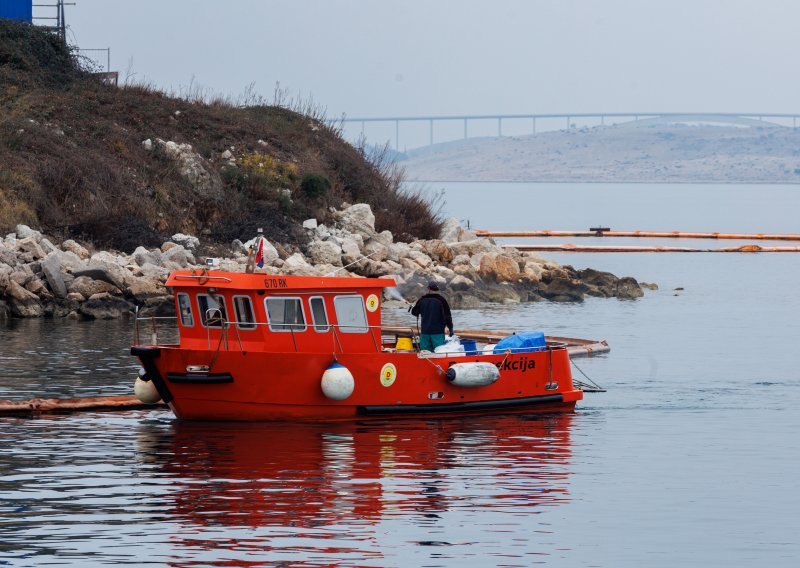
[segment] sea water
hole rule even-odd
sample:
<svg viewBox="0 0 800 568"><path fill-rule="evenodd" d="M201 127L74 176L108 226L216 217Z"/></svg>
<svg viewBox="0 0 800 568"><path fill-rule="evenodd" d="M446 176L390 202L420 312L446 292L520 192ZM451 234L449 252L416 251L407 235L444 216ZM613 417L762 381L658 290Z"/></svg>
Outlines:
<svg viewBox="0 0 800 568"><path fill-rule="evenodd" d="M800 553L800 437L800 362L795 345L800 341L800 256L793 254L546 254L542 255L579 268L591 267L659 284L637 301L591 298L580 304L540 303L454 311L455 327L544 330L547 334L608 340L611 353L575 360L574 376L586 374L609 392L587 395L574 414L502 416L321 425L181 423L163 410L0 419L0 565L101 564L247 565L275 564L398 566L796 566ZM481 229L584 229L601 224L616 229L797 233L800 187L776 186L500 184L447 184L448 212ZM13 321L0 328L0 398L130 394L137 364L127 353L132 331L130 322ZM727 242L614 239L626 243L728 246ZM530 240L608 244L606 238ZM411 321L403 310L384 313L389 321Z"/></svg>

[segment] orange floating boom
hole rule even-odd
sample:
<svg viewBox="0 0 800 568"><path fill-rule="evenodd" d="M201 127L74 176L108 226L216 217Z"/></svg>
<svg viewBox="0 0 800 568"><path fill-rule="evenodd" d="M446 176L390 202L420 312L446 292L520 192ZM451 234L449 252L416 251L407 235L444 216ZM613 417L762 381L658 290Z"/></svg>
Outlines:
<svg viewBox="0 0 800 568"><path fill-rule="evenodd" d="M548 230L528 231L503 231L475 230L476 235L480 237L570 237L628 237L714 239L757 240L800 241L800 235L796 234L732 233L706 232L686 232L624 231L552 231Z"/></svg>
<svg viewBox="0 0 800 568"><path fill-rule="evenodd" d="M516 249L520 251L535 252L578 252L623 253L653 252L664 253L747 253L762 252L785 252L796 253L800 252L800 246L789 246L763 247L756 245L748 245L739 247L705 248L676 247L664 246L634 246L612 245L576 245L567 243L554 245L526 244L502 245L503 247Z"/></svg>

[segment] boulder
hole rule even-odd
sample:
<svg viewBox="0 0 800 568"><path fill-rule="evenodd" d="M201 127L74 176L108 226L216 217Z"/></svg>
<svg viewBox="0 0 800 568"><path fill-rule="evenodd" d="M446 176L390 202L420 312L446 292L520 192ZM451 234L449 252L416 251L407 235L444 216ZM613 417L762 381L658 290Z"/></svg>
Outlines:
<svg viewBox="0 0 800 568"><path fill-rule="evenodd" d="M455 243L448 244L449 248L455 256L463 254L470 256L480 253L495 252L495 246L488 239L482 238L476 238L471 240Z"/></svg>
<svg viewBox="0 0 800 568"><path fill-rule="evenodd" d="M139 317L175 317L176 313L175 302L172 296L159 296L146 299L144 306L138 311Z"/></svg>
<svg viewBox="0 0 800 568"><path fill-rule="evenodd" d="M465 265L470 263L470 258L468 255L462 254L461 255L455 256L451 263L454 266L461 265Z"/></svg>
<svg viewBox="0 0 800 568"><path fill-rule="evenodd" d="M448 289L455 291L465 290L469 290L475 287L475 282L461 275L455 275L450 281L448 285Z"/></svg>
<svg viewBox="0 0 800 568"><path fill-rule="evenodd" d="M71 239L69 239L61 243L61 250L72 253L82 260L86 260L90 256L89 251Z"/></svg>
<svg viewBox="0 0 800 568"><path fill-rule="evenodd" d="M455 256L450 248L443 241L436 239L432 240L420 241L423 251L434 260L439 262L446 263L452 262Z"/></svg>
<svg viewBox="0 0 800 568"><path fill-rule="evenodd" d="M151 279L157 279L163 282L165 282L170 273L169 269L159 265L148 263L146 263L139 267L138 275L141 277L145 277ZM234 269L238 271L238 268Z"/></svg>
<svg viewBox="0 0 800 568"><path fill-rule="evenodd" d="M313 268L300 253L295 253L286 259L282 268L282 272L293 275L300 275L300 273L307 273L313 269Z"/></svg>
<svg viewBox="0 0 800 568"><path fill-rule="evenodd" d="M499 254L494 257L495 272L494 277L499 282L514 282L519 279L520 275L519 263L506 254Z"/></svg>
<svg viewBox="0 0 800 568"><path fill-rule="evenodd" d="M387 230L385 230L372 237L373 240L381 243L387 246L393 244L393 236L391 232Z"/></svg>
<svg viewBox="0 0 800 568"><path fill-rule="evenodd" d="M81 301L88 299L94 295L103 293L116 294L120 293L119 288L105 281L99 280L94 280L86 276L81 276L74 279L68 287L68 293L66 297L73 295L78 295Z"/></svg>
<svg viewBox="0 0 800 568"><path fill-rule="evenodd" d="M386 244L371 238L365 245L363 250L364 254L370 260L376 262L381 262L388 258L389 248Z"/></svg>
<svg viewBox="0 0 800 568"><path fill-rule="evenodd" d="M53 296L48 290L44 283L38 278L34 278L25 285L25 289L34 294L41 299L51 299Z"/></svg>
<svg viewBox="0 0 800 568"><path fill-rule="evenodd" d="M73 270L73 276L77 277L86 276L94 280L100 280L113 285L120 290L125 290L127 285L134 278L131 273L118 264L102 260L95 260L96 254L89 262L86 268L82 268L78 270Z"/></svg>
<svg viewBox="0 0 800 568"><path fill-rule="evenodd" d="M40 317L44 315L44 309L38 297L13 280L11 280L6 288L6 301L8 302L11 313L15 316L20 317Z"/></svg>
<svg viewBox="0 0 800 568"><path fill-rule="evenodd" d="M194 252L198 249L200 243L198 238L194 236L181 233L178 233L171 236L171 242L183 246L187 250Z"/></svg>
<svg viewBox="0 0 800 568"><path fill-rule="evenodd" d="M121 298L105 293L100 293L92 296L79 307L79 313L89 319L117 319L123 317L127 317L130 313L132 306L126 301Z"/></svg>
<svg viewBox="0 0 800 568"><path fill-rule="evenodd" d="M549 300L559 302L582 302L586 285L578 280L559 276L541 281L538 286L538 294Z"/></svg>
<svg viewBox="0 0 800 568"><path fill-rule="evenodd" d="M530 262L525 264L524 268L521 272L521 277L526 281L534 283L539 282L544 272L540 264Z"/></svg>
<svg viewBox="0 0 800 568"><path fill-rule="evenodd" d="M446 243L458 242L458 238L462 229L461 225L458 219L454 218L448 218L443 225L440 234L440 239Z"/></svg>
<svg viewBox="0 0 800 568"><path fill-rule="evenodd" d="M387 259L395 262L399 262L403 258L407 258L411 250L410 246L406 243L391 243L388 247Z"/></svg>
<svg viewBox="0 0 800 568"><path fill-rule="evenodd" d="M341 247L332 241L313 241L308 247L307 252L309 260L314 264L328 264L338 266L342 266L342 255L343 251Z"/></svg>
<svg viewBox="0 0 800 568"><path fill-rule="evenodd" d="M35 277L31 269L28 265L24 265L17 270L13 271L9 276L10 280L14 282L23 287Z"/></svg>
<svg viewBox="0 0 800 568"><path fill-rule="evenodd" d="M37 242L42 238L42 233L38 231L32 229L28 226L23 224L18 224L15 228L16 239L26 239L30 238Z"/></svg>
<svg viewBox="0 0 800 568"><path fill-rule="evenodd" d="M358 233L367 236L373 236L376 234L375 227L375 217L371 210L370 205L362 203L351 206L338 213L338 216L341 226L346 230L353 233Z"/></svg>
<svg viewBox="0 0 800 568"><path fill-rule="evenodd" d="M58 250L56 246L48 239L43 238L38 242L43 251L46 256L53 251Z"/></svg>
<svg viewBox="0 0 800 568"><path fill-rule="evenodd" d="M11 250L3 246L0 246L0 266L6 265L4 266L14 267L18 264L17 255Z"/></svg>
<svg viewBox="0 0 800 568"><path fill-rule="evenodd" d="M44 258L45 254L42 248L36 240L32 237L28 237L17 240L17 249L22 253L28 253L36 260Z"/></svg>
<svg viewBox="0 0 800 568"><path fill-rule="evenodd" d="M426 254L422 252L413 249L409 251L408 258L420 267L423 268L427 268L431 266L433 262L431 258ZM403 265L402 260L406 260L401 258L401 263Z"/></svg>
<svg viewBox="0 0 800 568"><path fill-rule="evenodd" d="M165 290L160 281L147 278L137 278L128 286L128 293L138 301L143 302L152 298L161 297L165 295Z"/></svg>
<svg viewBox="0 0 800 568"><path fill-rule="evenodd" d="M635 299L643 296L644 294L637 281L631 277L623 277L618 280L617 285L617 291L616 296L621 299Z"/></svg>
<svg viewBox="0 0 800 568"><path fill-rule="evenodd" d="M134 262L141 267L143 265L148 263L158 265L162 265L162 254L156 251L151 251L142 246L138 246L135 250L132 255Z"/></svg>
<svg viewBox="0 0 800 568"><path fill-rule="evenodd" d="M181 245L176 245L165 252L161 254L161 262L166 268L185 269L195 264L195 257Z"/></svg>
<svg viewBox="0 0 800 568"><path fill-rule="evenodd" d="M62 273L63 271L60 260L59 251L54 249L41 263L42 271L48 283L50 289L57 298L65 298L68 292Z"/></svg>
<svg viewBox="0 0 800 568"><path fill-rule="evenodd" d="M313 230L317 228L318 226L317 219L313 218L303 221L302 226L305 229L309 230Z"/></svg>
<svg viewBox="0 0 800 568"><path fill-rule="evenodd" d="M342 255L342 264L347 265L355 262L362 257L360 248L356 240L349 237L344 239L343 240L341 245Z"/></svg>

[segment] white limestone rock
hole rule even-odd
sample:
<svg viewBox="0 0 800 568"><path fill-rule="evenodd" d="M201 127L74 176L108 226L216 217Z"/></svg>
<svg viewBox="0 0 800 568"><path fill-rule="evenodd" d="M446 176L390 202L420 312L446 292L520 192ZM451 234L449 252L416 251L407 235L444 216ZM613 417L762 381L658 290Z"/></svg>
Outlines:
<svg viewBox="0 0 800 568"><path fill-rule="evenodd" d="M369 204L360 203L351 206L338 213L338 215L342 228L353 233L357 233L369 237L376 235L375 226L375 217Z"/></svg>
<svg viewBox="0 0 800 568"><path fill-rule="evenodd" d="M24 239L31 238L38 243L38 242L42 237L42 233L38 231L31 229L28 225L20 224L15 227L15 235L17 239Z"/></svg>
<svg viewBox="0 0 800 568"><path fill-rule="evenodd" d="M194 236L181 233L178 233L171 236L171 242L173 242L184 247L186 249L190 251L195 252L199 246L200 242L198 238Z"/></svg>
<svg viewBox="0 0 800 568"><path fill-rule="evenodd" d="M309 258L313 264L328 264L338 266L342 266L342 255L343 251L341 247L332 241L313 241L309 246L307 252Z"/></svg>

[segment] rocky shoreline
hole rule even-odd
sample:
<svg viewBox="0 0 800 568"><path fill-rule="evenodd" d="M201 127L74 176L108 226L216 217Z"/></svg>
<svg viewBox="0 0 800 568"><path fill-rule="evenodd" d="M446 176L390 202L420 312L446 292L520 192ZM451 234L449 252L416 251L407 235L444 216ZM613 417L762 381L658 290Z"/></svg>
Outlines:
<svg viewBox="0 0 800 568"><path fill-rule="evenodd" d="M589 269L578 271L534 255L498 245L490 239L480 238L453 219L445 223L440 239L395 242L390 231L376 232L374 216L368 204L355 204L331 212L334 222L328 227L311 218L302 224L308 239L302 247L266 242L264 268L256 271L268 274L365 277L394 276L399 294L411 300L422 295L429 280L438 283L454 308L475 308L486 302L513 304L539 301L580 302L587 296L633 299L644 295L638 282L632 277L619 278L609 273ZM174 315L174 303L165 283L170 271L206 267L198 238L178 233L158 249L137 248L131 255L110 251L95 251L71 239L58 244L40 232L19 224L14 232L0 239L0 317L44 317L86 319L107 319L127 317L138 308L141 315ZM252 242L233 241L230 254L219 260L221 270L244 272L247 264L247 248ZM400 298L386 298L388 306Z"/></svg>

